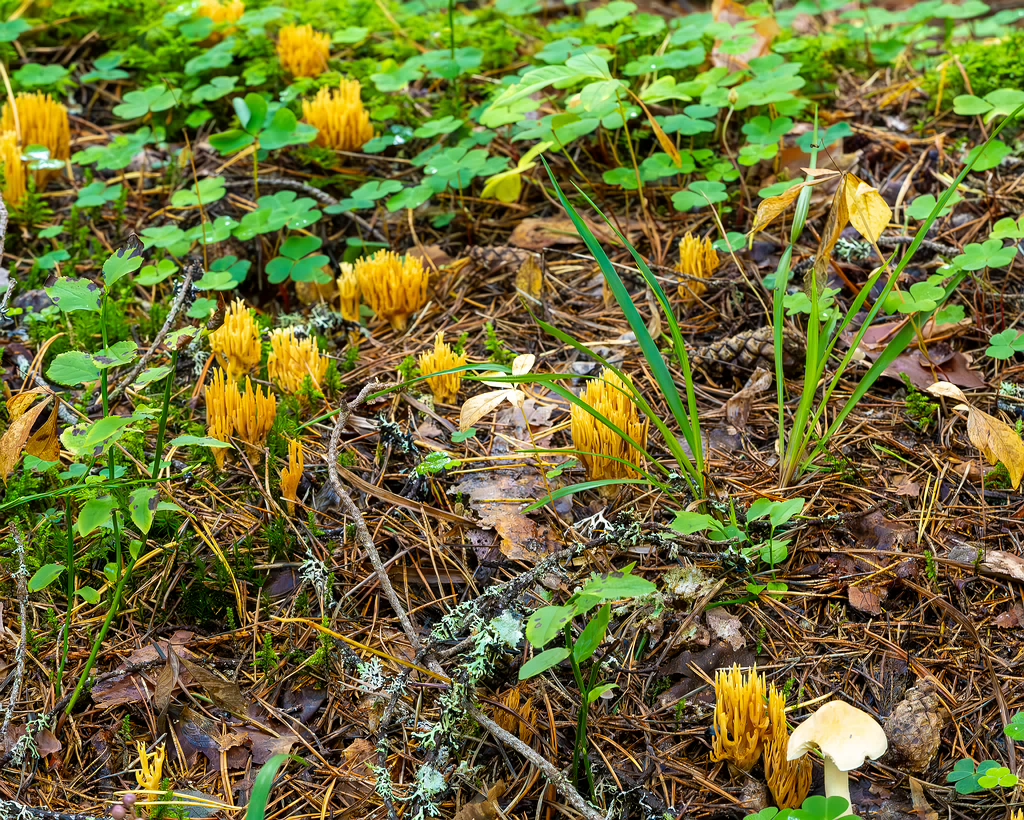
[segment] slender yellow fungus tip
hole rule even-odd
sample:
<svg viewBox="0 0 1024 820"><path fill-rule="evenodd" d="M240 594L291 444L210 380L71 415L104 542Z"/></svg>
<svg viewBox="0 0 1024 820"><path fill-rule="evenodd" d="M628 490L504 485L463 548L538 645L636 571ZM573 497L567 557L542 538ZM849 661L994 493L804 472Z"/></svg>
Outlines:
<svg viewBox="0 0 1024 820"><path fill-rule="evenodd" d="M574 448L579 451L579 457L586 469L589 478L593 480L634 478L639 475L634 468L642 464L642 454L615 430L601 422L585 409L574 404L571 409L571 432ZM605 370L600 378L590 381L579 397L582 402L604 417L642 448L646 446L649 425L646 420L641 421L640 414L629 393L626 384L612 370ZM611 496L618 490L613 484L599 490Z"/></svg>
<svg viewBox="0 0 1024 820"><path fill-rule="evenodd" d="M0 136L0 163L3 167L3 194L4 200L8 205L15 206L19 205L27 192L26 173L25 168L18 145L17 136L14 131L5 131Z"/></svg>
<svg viewBox="0 0 1024 820"><path fill-rule="evenodd" d="M140 760L140 769L135 775L139 788L143 793L160 791L162 782L162 770L166 754L166 750L163 744L151 754L147 753L146 744L138 740L137 747ZM150 802L154 797L149 797L139 801L143 803Z"/></svg>
<svg viewBox="0 0 1024 820"><path fill-rule="evenodd" d="M287 502L289 514L294 516L298 499L297 495L299 483L303 475L304 469L304 454L301 442L296 440L289 442L289 457L288 466L281 471L281 492L283 497Z"/></svg>
<svg viewBox="0 0 1024 820"><path fill-rule="evenodd" d="M407 326L409 317L426 304L429 275L425 269L421 260L412 256L400 257L392 251L382 250L371 256L359 259L355 264L355 272L362 297L379 318L390 323L396 332L403 331Z"/></svg>
<svg viewBox="0 0 1024 820"><path fill-rule="evenodd" d="M41 93L18 93L14 99L14 106L8 100L0 113L0 131L12 131L18 135L18 146L23 153L29 146L44 146L48 151L51 159L65 161L70 158L70 126L67 108L49 95ZM37 171L36 176L37 186L41 187L55 175L55 171ZM13 107L17 108L17 117Z"/></svg>
<svg viewBox="0 0 1024 820"><path fill-rule="evenodd" d="M800 808L808 795L812 784L812 765L810 759L805 757L792 762L787 759L789 736L785 713L785 697L772 685L769 690L768 713L770 726L764 739L763 752L763 763L766 781L775 801L776 806L781 809Z"/></svg>
<svg viewBox="0 0 1024 820"><path fill-rule="evenodd" d="M302 104L304 122L319 129L315 144L331 149L346 151L357 151L374 136L369 114L364 108L361 98L361 84L356 80L342 80L338 88L321 88L313 100L304 100Z"/></svg>
<svg viewBox="0 0 1024 820"><path fill-rule="evenodd" d="M236 23L244 15L246 8L243 0L228 0L224 2L220 0L201 0L197 12L200 16L208 18L215 24Z"/></svg>
<svg viewBox="0 0 1024 820"><path fill-rule="evenodd" d="M311 25L296 26L290 25L282 28L279 33L277 52L281 63L287 72L296 77L316 77L327 71L331 39L329 34L315 31Z"/></svg>
<svg viewBox="0 0 1024 820"><path fill-rule="evenodd" d="M426 382L437 402L448 404L455 402L463 377L462 372L434 376L433 374L465 365L467 361L467 353L455 354L450 346L444 342L444 332L442 331L436 335L433 350L420 355L418 362L421 375L427 377Z"/></svg>
<svg viewBox="0 0 1024 820"><path fill-rule="evenodd" d="M688 232L679 243L680 259L676 269L682 276L677 290L684 304L688 305L697 301L707 290L707 280L713 276L721 263L711 240L707 238L699 239Z"/></svg>
<svg viewBox="0 0 1024 820"><path fill-rule="evenodd" d="M715 684L716 704L713 722L715 733L711 757L713 761L728 760L742 770L749 771L761 756L762 744L769 725L769 718L765 703L765 678L757 674L756 667L749 673L744 674L736 664L730 670L720 669L716 672Z"/></svg>
<svg viewBox="0 0 1024 820"><path fill-rule="evenodd" d="M222 325L210 335L210 344L218 362L227 372L228 380L236 382L259 364L262 357L259 328L255 320L240 298L229 307Z"/></svg>
<svg viewBox="0 0 1024 820"><path fill-rule="evenodd" d="M260 462L267 436L276 418L277 406L277 398L268 390L265 394L261 388L254 389L248 375L245 380L245 391L239 391L236 385L232 384L228 391L229 398L233 403L234 411L232 415L236 435L246 444L249 455L254 463Z"/></svg>
<svg viewBox="0 0 1024 820"><path fill-rule="evenodd" d="M361 297L358 279L356 275L354 266L350 263L342 262L340 266L340 274L336 281L340 298L340 312L345 321L358 324L360 319L360 307Z"/></svg>
<svg viewBox="0 0 1024 820"><path fill-rule="evenodd" d="M314 387L319 389L329 365L329 358L321 353L315 340L311 335L301 340L297 336L293 328L275 330L270 337L271 350L268 360L268 376L283 390L292 394L299 392L307 376L311 377Z"/></svg>
<svg viewBox="0 0 1024 820"><path fill-rule="evenodd" d="M233 433L233 424L231 416L231 405L228 400L228 383L223 369L215 368L211 381L206 387L205 393L207 417L207 432L210 437L228 443ZM214 457L219 469L223 470L226 454L226 448L213 448ZM230 387L237 391L232 382Z"/></svg>

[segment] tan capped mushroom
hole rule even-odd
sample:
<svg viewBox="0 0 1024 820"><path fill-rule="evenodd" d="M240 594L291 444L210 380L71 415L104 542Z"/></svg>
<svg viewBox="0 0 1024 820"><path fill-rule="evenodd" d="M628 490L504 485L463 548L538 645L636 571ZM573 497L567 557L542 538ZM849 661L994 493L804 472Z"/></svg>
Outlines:
<svg viewBox="0 0 1024 820"><path fill-rule="evenodd" d="M888 743L885 733L877 721L866 712L842 701L831 701L820 708L797 728L789 738L787 759L791 761L801 758L811 747L819 748L824 758L824 784L826 797L838 796L846 800L851 809L848 772L857 769L868 759L877 759L887 751Z"/></svg>

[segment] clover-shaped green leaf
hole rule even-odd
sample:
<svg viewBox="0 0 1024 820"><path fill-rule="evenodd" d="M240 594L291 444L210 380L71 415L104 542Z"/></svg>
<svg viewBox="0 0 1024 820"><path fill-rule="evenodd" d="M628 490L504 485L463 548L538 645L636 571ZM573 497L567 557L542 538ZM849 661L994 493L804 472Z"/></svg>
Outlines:
<svg viewBox="0 0 1024 820"><path fill-rule="evenodd" d="M224 177L208 177L200 180L188 188L177 191L172 195L171 204L173 208L190 208L202 206L204 207L223 198L226 194Z"/></svg>
<svg viewBox="0 0 1024 820"><path fill-rule="evenodd" d="M121 196L124 186L120 183L108 187L104 181L95 181L81 190L74 204L77 208L87 208L100 207L108 203L117 201Z"/></svg>
<svg viewBox="0 0 1024 820"><path fill-rule="evenodd" d="M449 134L459 129L465 122L451 115L429 121L424 123L414 131L414 137L428 139L443 135Z"/></svg>
<svg viewBox="0 0 1024 820"><path fill-rule="evenodd" d="M923 282L917 282L911 285L908 291L896 292L891 293L886 301L885 306L889 312L897 312L905 314L912 314L920 312L928 312L935 309L944 296L945 290L940 284L930 279Z"/></svg>
<svg viewBox="0 0 1024 820"><path fill-rule="evenodd" d="M353 200L367 200L374 202L396 192L403 190L403 184L396 180L386 180L384 181L369 181L353 191L351 195Z"/></svg>
<svg viewBox="0 0 1024 820"><path fill-rule="evenodd" d="M433 189L428 186L422 185L412 186L406 188L389 199L387 203L387 210L392 213L405 209L414 210L423 205L431 199L434 193Z"/></svg>
<svg viewBox="0 0 1024 820"><path fill-rule="evenodd" d="M178 270L178 266L172 260L164 259L153 265L142 267L134 283L144 287L149 287L158 284L171 276Z"/></svg>
<svg viewBox="0 0 1024 820"><path fill-rule="evenodd" d="M55 85L66 79L70 75L70 70L59 64L51 64L43 65L35 63L27 63L12 75L16 83L23 88L42 88Z"/></svg>
<svg viewBox="0 0 1024 820"><path fill-rule="evenodd" d="M23 33L32 28L24 19L20 19L12 20L0 23L0 42L4 43L13 42Z"/></svg>
<svg viewBox="0 0 1024 820"><path fill-rule="evenodd" d="M229 37L207 50L202 54L189 60L185 66L185 74L190 77L198 75L211 70L228 67L231 63L236 42L234 38Z"/></svg>
<svg viewBox="0 0 1024 820"><path fill-rule="evenodd" d="M314 282L318 284L325 284L331 280L331 275L322 269L329 264L329 258L323 254L310 255L321 247L322 242L318 237L293 235L288 237L280 248L280 255L269 262L266 267L269 283L278 284L290 278L297 282Z"/></svg>
<svg viewBox="0 0 1024 820"><path fill-rule="evenodd" d="M1007 360L1012 358L1018 353L1024 353L1024 333L1013 329L1007 329L990 337L990 342L985 355L998 360ZM1024 730L1021 734L1024 740Z"/></svg>
<svg viewBox="0 0 1024 820"><path fill-rule="evenodd" d="M205 102L211 102L222 98L235 90L238 79L236 76L219 76L211 79L209 83L200 86L193 91L191 97L191 102L194 104Z"/></svg>
<svg viewBox="0 0 1024 820"><path fill-rule="evenodd" d="M93 63L93 70L82 75L81 79L83 83L106 82L114 82L130 78L129 72L119 68L125 56L119 52L109 52L104 55L95 59Z"/></svg>
<svg viewBox="0 0 1024 820"><path fill-rule="evenodd" d="M996 222L990 235L990 239L997 239L1001 240L1006 239L1019 240L1024 239L1024 215L1017 221L1009 217L1000 219Z"/></svg>
<svg viewBox="0 0 1024 820"><path fill-rule="evenodd" d="M690 183L687 190L679 191L672 196L672 202L677 211L687 211L727 200L728 196L725 185L720 182L703 180Z"/></svg>
<svg viewBox="0 0 1024 820"><path fill-rule="evenodd" d="M982 243L972 243L965 246L963 254L954 258L953 263L959 270L974 271L986 268L998 268L1005 267L1011 264L1017 254L1017 245L1010 245L1004 248L1001 239L990 239Z"/></svg>
<svg viewBox="0 0 1024 820"><path fill-rule="evenodd" d="M128 166L139 152L148 144L154 141L154 135L151 127L145 126L133 134L116 137L112 142L105 146L91 146L82 151L75 153L72 157L72 162L81 165L95 165L97 170L120 170Z"/></svg>
<svg viewBox="0 0 1024 820"><path fill-rule="evenodd" d="M978 783L983 789L991 789L999 787L1004 788L1013 788L1018 782L1018 778L1007 767L995 767L990 769L983 774L979 772Z"/></svg>
<svg viewBox="0 0 1024 820"><path fill-rule="evenodd" d="M790 117L781 117L773 120L766 116L762 115L753 118L743 125L742 130L751 144L758 145L776 145L792 129L794 122Z"/></svg>
<svg viewBox="0 0 1024 820"><path fill-rule="evenodd" d="M292 145L307 144L315 139L318 132L316 128L305 123L300 123L290 109L281 107L277 110L268 126L259 133L260 147L269 150L275 150Z"/></svg>
<svg viewBox="0 0 1024 820"><path fill-rule="evenodd" d="M747 166L752 166L762 161L769 160L777 155L779 148L777 144L764 145L754 144L748 144L741 147L737 160L740 165Z"/></svg>
<svg viewBox="0 0 1024 820"><path fill-rule="evenodd" d="M973 160L972 172L982 172L997 167L1007 157L1013 153L1012 149L1000 140L994 140L976 147L969 153L965 162L969 163Z"/></svg>
<svg viewBox="0 0 1024 820"><path fill-rule="evenodd" d="M177 95L162 83L158 83L143 90L132 91L125 94L122 103L114 107L113 112L115 116L124 119L133 119L170 109L177 104Z"/></svg>
<svg viewBox="0 0 1024 820"><path fill-rule="evenodd" d="M1019 742L1024 741L1024 711L1019 711L1014 714L1009 723L1005 726L1004 731L1005 736L1015 741Z"/></svg>
<svg viewBox="0 0 1024 820"><path fill-rule="evenodd" d="M907 216L914 219L923 220L928 218L931 214L937 203L937 199L931 194L917 196L907 208L906 212ZM950 198L940 211L937 218L942 218L948 215L962 198L955 191Z"/></svg>

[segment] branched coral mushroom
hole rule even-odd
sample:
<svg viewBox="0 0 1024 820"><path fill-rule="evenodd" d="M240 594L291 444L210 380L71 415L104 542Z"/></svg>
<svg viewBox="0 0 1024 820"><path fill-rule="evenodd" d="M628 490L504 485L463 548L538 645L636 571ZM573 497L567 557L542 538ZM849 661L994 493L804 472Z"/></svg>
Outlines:
<svg viewBox="0 0 1024 820"><path fill-rule="evenodd" d="M235 23L245 14L245 3L241 0L201 0L197 12L201 16L206 17L216 24Z"/></svg>
<svg viewBox="0 0 1024 820"><path fill-rule="evenodd" d="M678 288L679 296L685 304L690 304L698 300L707 290L707 280L713 276L721 263L711 240L707 238L699 239L688 232L679 243L680 259L676 269L682 275Z"/></svg>
<svg viewBox="0 0 1024 820"><path fill-rule="evenodd" d="M728 760L744 771L749 771L761 756L762 744L769 725L769 719L765 704L765 679L754 670L745 675L736 664L730 670L720 669L716 672L715 685L716 704L713 722L715 733L711 758L715 761Z"/></svg>
<svg viewBox="0 0 1024 820"><path fill-rule="evenodd" d="M15 206L21 203L27 191L25 167L21 157L21 152L18 146L17 135L13 130L0 133L0 165L3 169L4 179L3 196L6 203Z"/></svg>
<svg viewBox="0 0 1024 820"><path fill-rule="evenodd" d="M331 39L329 34L315 31L311 25L289 25L280 29L277 47L278 56L284 69L295 77L307 77L314 78L327 71Z"/></svg>
<svg viewBox="0 0 1024 820"><path fill-rule="evenodd" d="M207 432L209 437L225 442L229 442L234 430L233 420L231 415L232 405L228 398L228 392L229 384L222 369L216 368L213 372L211 381L207 386L205 392L207 419ZM213 454L219 469L223 469L226 455L225 448L213 448ZM229 386L237 392L233 382Z"/></svg>
<svg viewBox="0 0 1024 820"><path fill-rule="evenodd" d="M786 721L784 696L772 685L769 692L768 713L770 726L763 745L763 763L765 779L777 806L782 809L799 808L808 795L812 781L812 766L809 759L803 758L797 761L788 761L787 756L790 735Z"/></svg>
<svg viewBox="0 0 1024 820"><path fill-rule="evenodd" d="M276 417L278 399L269 392L265 393L259 388L254 389L248 376L245 380L245 390L240 392L235 384L229 385L228 396L233 405L234 428L238 438L245 442L251 459L257 464L261 459L262 449Z"/></svg>
<svg viewBox="0 0 1024 820"><path fill-rule="evenodd" d="M337 89L322 87L313 100L304 100L302 104L304 122L319 129L315 144L331 149L345 151L357 151L374 136L369 114L363 107L360 82L352 80L342 80Z"/></svg>
<svg viewBox="0 0 1024 820"><path fill-rule="evenodd" d="M405 330L409 317L426 304L429 275L420 260L412 256L400 257L392 251L382 250L371 256L359 259L355 264L355 272L362 297L381 319L389 322L396 332Z"/></svg>
<svg viewBox="0 0 1024 820"><path fill-rule="evenodd" d="M229 381L236 382L259 364L262 356L259 327L242 300L238 299L232 304L227 311L222 325L210 335L210 345L218 363L227 371Z"/></svg>
<svg viewBox="0 0 1024 820"><path fill-rule="evenodd" d="M356 275L354 266L350 263L342 262L340 266L340 274L337 279L337 285L340 298L340 311L344 320L355 324L359 324L361 296L358 279Z"/></svg>
<svg viewBox="0 0 1024 820"><path fill-rule="evenodd" d="M67 161L70 156L70 127L67 108L44 93L20 93L15 96L13 106L10 101L4 104L0 118L0 131L13 131L19 136L21 149L36 145L45 147L53 160ZM37 185L43 186L47 179L53 175L52 171L36 172Z"/></svg>
<svg viewBox="0 0 1024 820"><path fill-rule="evenodd" d="M573 444L591 480L632 478L638 475L634 467L641 464L642 454L617 432L596 418L585 409L574 404L571 409L571 432ZM580 396L581 401L605 418L641 447L646 446L649 425L646 420L642 420L623 380L611 370L605 370L601 377L590 381ZM600 488L602 492L612 494L617 491L613 485Z"/></svg>
<svg viewBox="0 0 1024 820"><path fill-rule="evenodd" d="M293 394L299 392L308 375L311 379L315 388L319 389L329 365L329 358L321 353L315 339L311 336L301 339L297 338L294 328L274 330L270 338L271 350L268 360L268 376L285 391Z"/></svg>
<svg viewBox="0 0 1024 820"><path fill-rule="evenodd" d="M304 454L301 442L296 440L289 442L289 459L288 466L281 471L281 492L288 505L289 514L294 515L297 501L298 487L304 471Z"/></svg>
<svg viewBox="0 0 1024 820"><path fill-rule="evenodd" d="M449 345L444 342L444 332L440 331L436 336L433 349L429 352L420 355L418 362L421 373L426 379L427 385L438 402L449 404L454 402L459 391L463 377L461 372L434 376L433 374L452 369L466 364L468 355L464 352L459 354L454 353Z"/></svg>

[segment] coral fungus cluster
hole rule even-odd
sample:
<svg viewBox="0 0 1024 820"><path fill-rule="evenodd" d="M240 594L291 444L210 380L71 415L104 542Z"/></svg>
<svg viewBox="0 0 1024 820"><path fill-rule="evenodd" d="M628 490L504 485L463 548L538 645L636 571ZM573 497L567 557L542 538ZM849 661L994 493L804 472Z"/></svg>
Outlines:
<svg viewBox="0 0 1024 820"><path fill-rule="evenodd" d="M315 388L319 389L329 365L329 358L321 353L315 339L311 335L301 339L297 336L294 328L274 330L270 338L271 349L268 360L268 376L285 391L293 394L300 391L308 375Z"/></svg>
<svg viewBox="0 0 1024 820"><path fill-rule="evenodd" d="M260 363L262 356L259 327L242 300L238 299L228 308L222 325L210 335L210 345L219 365L226 370L229 380L235 383Z"/></svg>
<svg viewBox="0 0 1024 820"><path fill-rule="evenodd" d="M362 258L355 263L354 272L362 298L374 311L379 318L390 323L395 331L403 331L407 326L409 317L426 304L429 275L419 259L411 256L400 257L392 251L381 250L371 256Z"/></svg>
<svg viewBox="0 0 1024 820"><path fill-rule="evenodd" d="M327 71L331 39L329 34L315 31L311 25L289 25L282 28L279 33L277 51L281 64L288 73L298 78L306 77L314 78Z"/></svg>
<svg viewBox="0 0 1024 820"><path fill-rule="evenodd" d="M465 352L456 354L449 345L444 342L444 332L442 331L436 335L433 349L429 352L420 355L418 362L421 373L426 379L427 385L438 402L451 403L455 401L463 379L463 373L446 373L442 375L432 375L467 364L467 356Z"/></svg>
<svg viewBox="0 0 1024 820"><path fill-rule="evenodd" d="M364 108L361 98L361 87L358 81L342 80L338 88L322 87L312 100L304 100L302 104L304 122L319 129L315 144L335 150L354 151L359 149L374 136L369 114Z"/></svg>
<svg viewBox="0 0 1024 820"><path fill-rule="evenodd" d="M680 260L675 269L682 275L678 287L679 296L685 304L690 304L698 300L707 290L707 280L713 276L720 264L719 257L710 239L699 239L688 232L679 243Z"/></svg>
<svg viewBox="0 0 1024 820"><path fill-rule="evenodd" d="M642 464L642 453L618 433L585 408L574 404L571 409L571 432L573 444L591 480L600 480L637 477L636 468ZM580 396L581 402L606 419L620 431L642 448L646 446L649 423L642 419L626 385L616 373L606 369L600 378L590 381ZM613 486L600 489L609 493L616 492Z"/></svg>
<svg viewBox="0 0 1024 820"><path fill-rule="evenodd" d="M280 475L281 483L280 482L282 496L287 502L289 514L295 515L295 506L298 500L298 487L304 472L304 452L300 441L289 441L289 459L287 467L282 470Z"/></svg>
<svg viewBox="0 0 1024 820"><path fill-rule="evenodd" d="M200 16L208 18L215 24L236 23L245 13L245 3L241 0L201 0L197 12Z"/></svg>
<svg viewBox="0 0 1024 820"><path fill-rule="evenodd" d="M233 380L226 377L223 370L216 369L206 390L207 428L209 436L226 442L234 435L247 445L247 450L252 460L257 463L261 460L262 450L277 414L277 398L259 388L254 389L249 378L245 378L245 388L242 392ZM225 451L218 448L214 452L219 467L223 468Z"/></svg>
<svg viewBox="0 0 1024 820"><path fill-rule="evenodd" d="M26 193L26 175L22 156L30 146L41 146L47 150L51 159L65 161L70 158L70 126L67 108L47 94L39 93L19 93L10 101L4 104L0 116L0 160L3 164L5 182L4 191L5 199L11 204L18 205ZM55 173L51 170L35 171L36 186L42 187Z"/></svg>

